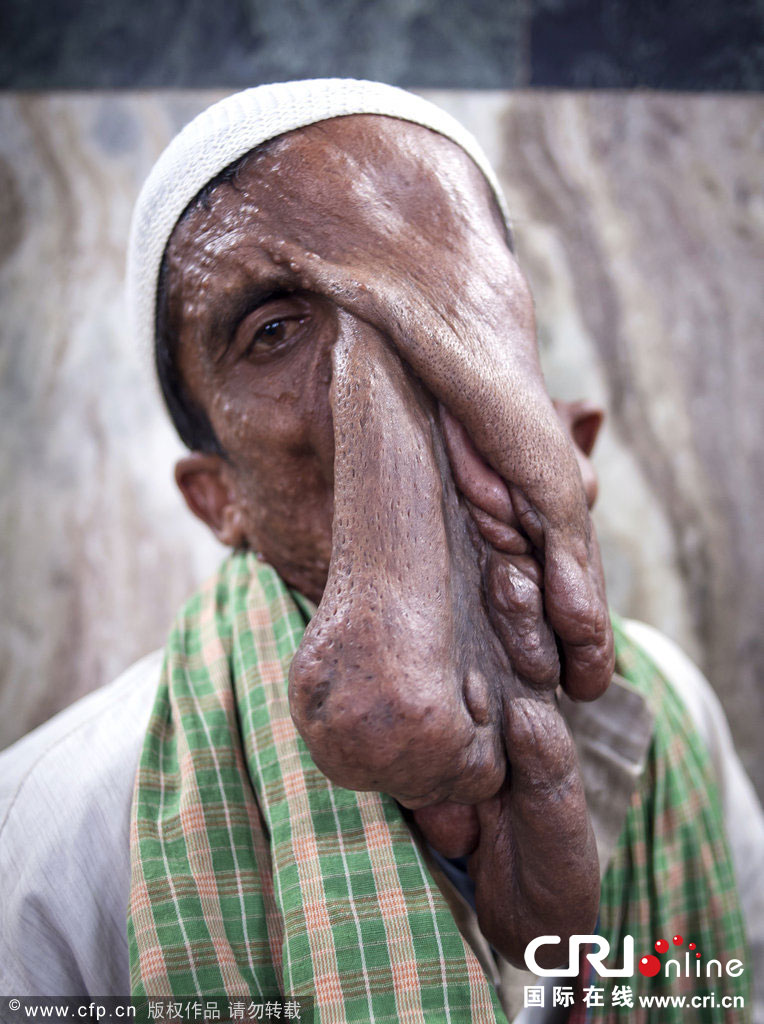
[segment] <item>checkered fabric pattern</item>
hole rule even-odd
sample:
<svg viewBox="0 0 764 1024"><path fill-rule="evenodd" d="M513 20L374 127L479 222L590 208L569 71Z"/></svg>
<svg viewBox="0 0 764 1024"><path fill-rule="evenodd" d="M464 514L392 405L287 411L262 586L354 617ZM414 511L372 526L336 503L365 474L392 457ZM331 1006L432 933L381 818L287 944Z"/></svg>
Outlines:
<svg viewBox="0 0 764 1024"><path fill-rule="evenodd" d="M506 1022L495 993L463 938L393 799L377 793L357 793L335 787L317 770L291 721L287 697L287 672L313 608L251 554L231 555L219 572L182 610L168 643L165 664L138 770L131 823L132 879L128 928L133 996L314 997L320 1022ZM679 934L701 951L702 961L746 957L741 919L711 765L682 704L645 655L625 635L615 620L618 671L650 702L657 720L646 771L634 794L617 850L604 879L598 931L620 952L624 934L635 936L637 956L653 951L655 940ZM639 1008L639 994L742 995L750 1006L749 976L742 977L581 979L605 989L604 1007L577 1008L572 1017L604 1024L747 1021L746 1010ZM613 990L616 984L633 988L634 1007L613 1007Z"/></svg>
<svg viewBox="0 0 764 1024"><path fill-rule="evenodd" d="M669 952L658 956L659 961L679 960L683 975L689 962L690 976L677 977L674 967L668 979L663 970L653 977L600 979L591 972L582 985L605 988L603 1007L591 1006L578 1019L605 1024L736 1024L751 1020L751 969L738 977L718 976L714 964L706 978L706 964L713 959L725 964L734 957L747 964L743 924L714 776L708 753L697 733L683 704L640 647L629 640L614 617L617 659L616 670L647 699L655 715L655 726L646 769L632 798L616 851L603 880L598 931L609 940L613 951L621 951L623 935L634 935L636 961L648 954L656 955L655 941L668 940ZM706 1006L640 1007L639 996L680 996L705 1000ZM634 1006L612 1005L615 986L632 988ZM745 1008L721 1007L723 998L739 996ZM674 945L673 936L681 937L681 945Z"/></svg>
<svg viewBox="0 0 764 1024"><path fill-rule="evenodd" d="M168 643L165 664L139 766L131 823L132 878L128 925L133 996L313 996L320 1022L506 1022L496 994L458 930L446 902L429 873L394 800L378 793L357 793L333 786L313 763L292 722L287 700L287 673L311 611L304 599L289 591L276 573L250 554L234 554L181 613Z"/></svg>

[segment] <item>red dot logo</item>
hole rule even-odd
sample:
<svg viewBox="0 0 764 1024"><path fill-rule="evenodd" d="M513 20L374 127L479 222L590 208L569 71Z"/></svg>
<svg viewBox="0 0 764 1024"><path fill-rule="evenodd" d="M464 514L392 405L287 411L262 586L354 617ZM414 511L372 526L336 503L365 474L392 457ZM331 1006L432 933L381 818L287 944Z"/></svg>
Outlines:
<svg viewBox="0 0 764 1024"><path fill-rule="evenodd" d="M696 945L694 942L690 942L692 943L689 943L689 948L690 950L694 950L696 949Z"/></svg>
<svg viewBox="0 0 764 1024"><path fill-rule="evenodd" d="M662 954L667 952L669 947L668 941L664 939L660 939L655 942L654 947L657 953Z"/></svg>
<svg viewBox="0 0 764 1024"><path fill-rule="evenodd" d="M678 935L674 935L672 940L674 945L678 946L682 945L683 941L683 936L676 934Z"/></svg>
<svg viewBox="0 0 764 1024"><path fill-rule="evenodd" d="M639 961L638 968L642 976L653 977L659 973L661 966L659 959L655 956L651 954L642 957Z"/></svg>
<svg viewBox="0 0 764 1024"><path fill-rule="evenodd" d="M701 956L700 952L698 952L694 955L696 955L696 959L699 959Z"/></svg>

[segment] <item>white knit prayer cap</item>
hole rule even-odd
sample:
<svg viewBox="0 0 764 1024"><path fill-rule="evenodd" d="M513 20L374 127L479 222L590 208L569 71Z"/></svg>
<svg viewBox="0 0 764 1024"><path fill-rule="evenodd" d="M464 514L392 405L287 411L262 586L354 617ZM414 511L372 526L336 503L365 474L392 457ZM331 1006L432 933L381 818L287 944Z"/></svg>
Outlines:
<svg viewBox="0 0 764 1024"><path fill-rule="evenodd" d="M225 168L257 146L284 133L335 117L354 114L380 114L422 125L454 141L471 157L490 185L509 229L509 213L502 190L477 139L447 112L428 101L396 87L380 83L349 79L317 79L261 85L229 96L200 113L169 144L155 164L141 190L133 214L128 252L128 302L136 338L148 352L154 344L157 284L164 251L177 220L196 194Z"/></svg>

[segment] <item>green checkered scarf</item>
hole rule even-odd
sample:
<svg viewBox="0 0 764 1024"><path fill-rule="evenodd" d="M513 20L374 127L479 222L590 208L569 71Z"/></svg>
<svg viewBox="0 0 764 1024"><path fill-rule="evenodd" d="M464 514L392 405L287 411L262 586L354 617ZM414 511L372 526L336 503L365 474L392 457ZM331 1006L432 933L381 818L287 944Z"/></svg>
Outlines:
<svg viewBox="0 0 764 1024"><path fill-rule="evenodd" d="M446 902L428 870L395 801L382 794L353 792L333 786L316 768L289 717L286 674L313 608L250 553L229 557L219 572L182 610L168 642L164 668L140 761L131 822L132 877L128 924L132 992L136 996L313 997L320 1022L506 1021L493 989L457 928ZM653 702L658 722L647 773L632 803L618 850L604 881L599 929L619 951L621 934L635 934L638 952L651 950L654 940L680 931L708 956L722 951L726 959L743 947L739 916L708 759L694 739L683 709L649 663L618 631L619 670ZM613 1020L721 1020L720 1016L672 1017L668 1010L650 1018L620 1009ZM665 990L638 975L632 984L649 992Z"/></svg>
<svg viewBox="0 0 764 1024"><path fill-rule="evenodd" d="M317 1020L331 1022L506 1021L496 996L474 955L460 935L444 897L430 875L394 800L384 795L349 791L333 786L314 765L290 718L286 678L311 610L300 596L287 589L274 570L247 554L235 554L183 610L169 639L164 669L140 761L131 824L132 879L128 926L132 991L135 996L212 995L235 997L314 996Z"/></svg>

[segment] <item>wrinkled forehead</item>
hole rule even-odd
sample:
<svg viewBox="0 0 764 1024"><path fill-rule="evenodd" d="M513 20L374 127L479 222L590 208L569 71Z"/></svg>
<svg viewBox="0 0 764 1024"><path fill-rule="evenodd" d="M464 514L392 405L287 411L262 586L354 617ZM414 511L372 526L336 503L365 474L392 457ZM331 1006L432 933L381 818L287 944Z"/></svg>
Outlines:
<svg viewBox="0 0 764 1024"><path fill-rule="evenodd" d="M328 120L285 134L257 148L205 189L177 223L167 247L168 268L175 283L209 287L215 278L242 272L267 274L275 287L311 287L310 268L315 261L336 262L369 270L374 264L409 258L426 247L430 264L435 250L443 261L452 261L465 256L475 231L492 234L506 243L506 225L491 187L470 157L456 143L422 126L380 115L354 115Z"/></svg>

